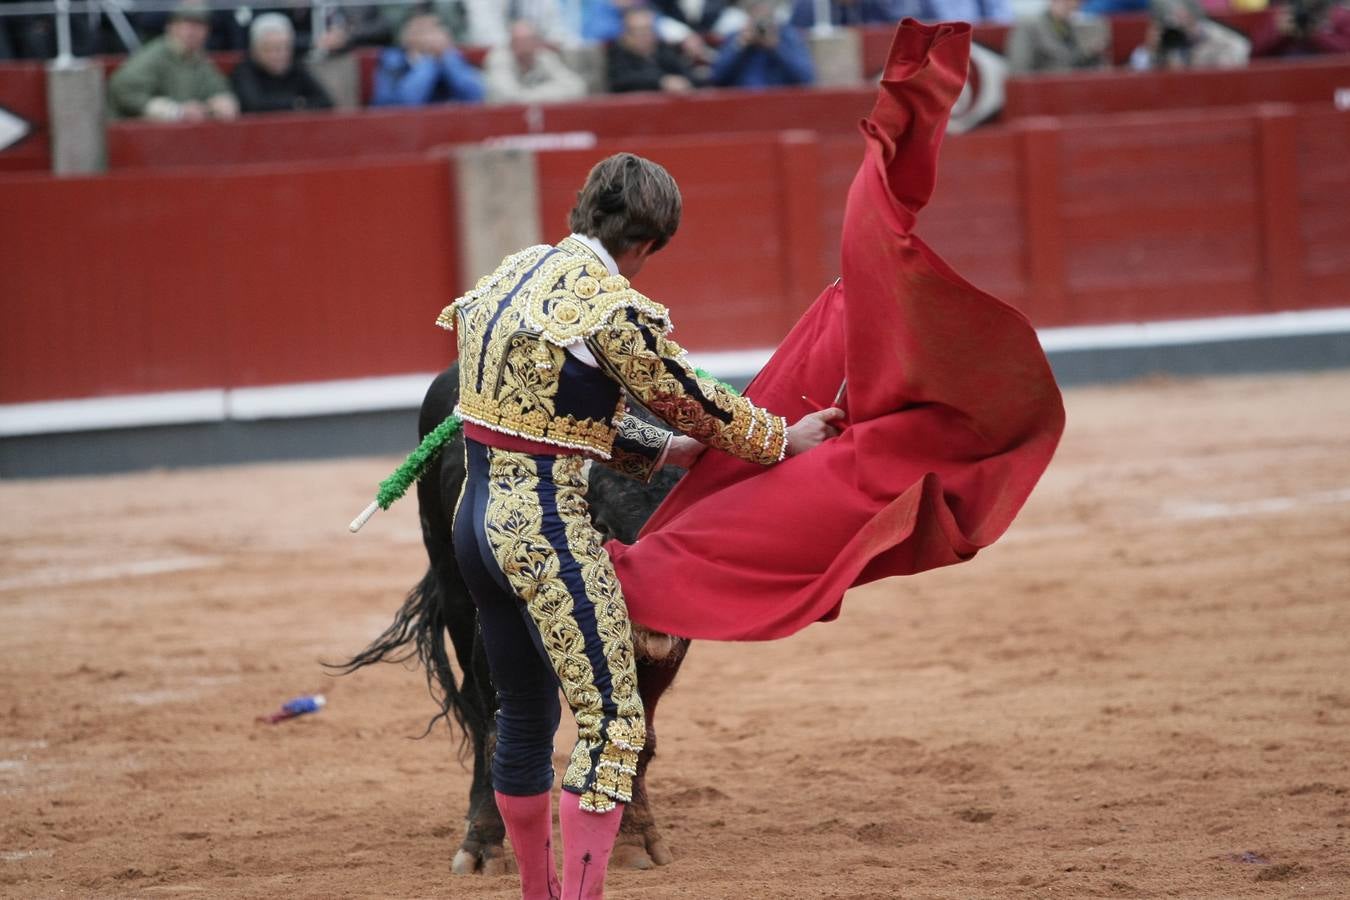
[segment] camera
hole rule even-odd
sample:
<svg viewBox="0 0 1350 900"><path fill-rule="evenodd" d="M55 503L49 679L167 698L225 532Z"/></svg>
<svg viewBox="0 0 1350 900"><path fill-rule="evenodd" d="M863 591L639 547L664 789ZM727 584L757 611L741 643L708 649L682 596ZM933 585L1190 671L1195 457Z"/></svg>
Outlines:
<svg viewBox="0 0 1350 900"><path fill-rule="evenodd" d="M1289 5L1292 16L1293 27L1298 34L1307 34L1315 29L1325 10L1326 4L1323 0L1292 0Z"/></svg>
<svg viewBox="0 0 1350 900"><path fill-rule="evenodd" d="M1191 36L1183 29L1173 26L1169 26L1163 29L1159 38L1159 51L1163 53L1183 51L1189 50L1192 44Z"/></svg>

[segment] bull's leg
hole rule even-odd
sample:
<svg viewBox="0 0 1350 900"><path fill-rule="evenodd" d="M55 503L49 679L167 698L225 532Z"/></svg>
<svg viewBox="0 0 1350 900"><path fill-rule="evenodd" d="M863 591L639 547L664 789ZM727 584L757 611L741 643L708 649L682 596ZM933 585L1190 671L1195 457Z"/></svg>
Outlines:
<svg viewBox="0 0 1350 900"><path fill-rule="evenodd" d="M639 692L644 706L647 728L647 739L638 759L636 776L633 782L633 800L626 805L620 831L611 860L611 867L645 869L668 864L674 857L657 829L645 780L649 766L656 753L657 735L655 724L656 707L660 698L673 682L688 650L689 642L683 639L651 640L640 636L636 643Z"/></svg>
<svg viewBox="0 0 1350 900"><path fill-rule="evenodd" d="M452 872L456 874L503 874L514 870L513 862L504 850L505 828L494 798L490 775L490 766L495 738L495 696L476 624L470 623L468 628L450 631L455 636L462 630L472 637L462 651L456 638L456 650L464 673L463 694L472 708L470 737L473 747L473 771L465 836L452 861Z"/></svg>
<svg viewBox="0 0 1350 900"><path fill-rule="evenodd" d="M495 801L489 775L492 747L495 741L495 728L490 728L481 740L475 740L473 781L470 792L470 801L465 836L453 859L451 868L454 874L502 874L514 871L513 860L504 850L505 827Z"/></svg>

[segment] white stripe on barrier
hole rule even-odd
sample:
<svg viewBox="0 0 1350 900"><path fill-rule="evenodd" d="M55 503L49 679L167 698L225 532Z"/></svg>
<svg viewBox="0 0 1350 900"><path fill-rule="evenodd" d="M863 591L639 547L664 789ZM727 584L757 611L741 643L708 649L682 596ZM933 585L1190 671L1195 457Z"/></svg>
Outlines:
<svg viewBox="0 0 1350 900"><path fill-rule="evenodd" d="M230 420L247 421L417 408L435 372L248 388L203 390L0 405L0 437ZM1039 330L1040 341L1048 353L1180 345L1318 335L1350 334L1350 308L1259 315L1096 326L1080 326ZM774 352L773 347L738 351L690 353L690 362L724 379L746 380L759 371Z"/></svg>
<svg viewBox="0 0 1350 900"><path fill-rule="evenodd" d="M723 379L744 380L751 378L762 369L774 352L775 348L762 348L750 350L723 352L689 353L687 358L691 364Z"/></svg>
<svg viewBox="0 0 1350 900"><path fill-rule="evenodd" d="M1092 326L1078 326L1039 330L1042 346L1047 352L1167 346L1327 334L1350 332L1350 309L1330 309L1258 315Z"/></svg>
<svg viewBox="0 0 1350 900"><path fill-rule="evenodd" d="M219 421L226 416L225 390L221 389L200 390L15 404L0 406L0 437L71 431L97 430L156 425Z"/></svg>
<svg viewBox="0 0 1350 900"><path fill-rule="evenodd" d="M233 389L226 392L226 418L238 420L252 420L366 412L418 407L435 375L431 373Z"/></svg>

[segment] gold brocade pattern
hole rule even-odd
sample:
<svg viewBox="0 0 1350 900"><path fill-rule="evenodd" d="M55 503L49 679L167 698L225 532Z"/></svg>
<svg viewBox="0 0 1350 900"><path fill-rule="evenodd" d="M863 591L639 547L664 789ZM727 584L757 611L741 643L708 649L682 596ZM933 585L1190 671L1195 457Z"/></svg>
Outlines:
<svg viewBox="0 0 1350 900"><path fill-rule="evenodd" d="M616 421L616 437L610 459L604 464L609 468L625 476L644 483L649 482L664 461L667 445L672 436L670 432L625 412Z"/></svg>
<svg viewBox="0 0 1350 900"><path fill-rule="evenodd" d="M465 419L494 430L583 452L606 461L612 457L616 436L615 413L598 411L594 405L583 408L558 408L569 347L584 344L612 380L615 400L621 385L650 410L682 433L750 461L768 465L784 458L787 423L709 379L699 378L683 359L683 350L668 337L671 326L667 309L633 290L622 276L610 274L591 252L577 252L577 242L569 239L558 249L540 245L513 254L472 290L444 309L437 324L457 329L461 363L459 413ZM651 474L639 457L642 447L620 448L616 469L643 479ZM674 361L682 370L679 378L666 364Z"/></svg>
<svg viewBox="0 0 1350 900"><path fill-rule="evenodd" d="M617 317L613 327L597 332L589 341L595 355L605 363L630 393L655 414L679 431L700 441L749 461L768 465L782 460L786 447L786 421L757 407L710 378L700 378L684 360L684 351L664 333L663 323L648 320L639 312L639 326ZM709 413L702 401L687 391L685 384L695 384L700 395L724 414L727 421ZM677 361L685 378L677 378L667 365L667 360ZM655 338L655 351L647 345L648 334Z"/></svg>
<svg viewBox="0 0 1350 900"><path fill-rule="evenodd" d="M542 480L537 462L530 455L493 448L489 451L488 498L485 531L495 559L514 591L526 603L577 722L578 738L562 783L581 794L581 808L602 812L613 808L616 802L630 802L637 757L645 741L645 723L636 677L631 628L617 578L590 519L585 494L584 459L559 456L551 465L555 503L570 554L579 566L586 598L591 603L610 678L610 696L615 712L608 715L575 613L576 601L562 577L560 556L545 533L545 514L538 498Z"/></svg>
<svg viewBox="0 0 1350 900"><path fill-rule="evenodd" d="M616 311L634 307L669 329L667 310L632 290L624 277L611 275L592 255L580 256L539 245L512 255L471 291L442 310L436 324L457 330L461 365L459 415L486 428L588 453L601 459L609 459L615 436L612 413L601 417L580 416L557 406L557 399L568 345L581 343L587 335L608 325Z"/></svg>
<svg viewBox="0 0 1350 900"><path fill-rule="evenodd" d="M531 291L522 304L524 321L529 328L539 333L544 340L561 346L576 343L610 325L616 311L636 309L653 321L665 332L670 330L669 313L665 308L630 288L626 278L609 274L603 265L591 258L563 255L557 262L550 260L537 290Z"/></svg>

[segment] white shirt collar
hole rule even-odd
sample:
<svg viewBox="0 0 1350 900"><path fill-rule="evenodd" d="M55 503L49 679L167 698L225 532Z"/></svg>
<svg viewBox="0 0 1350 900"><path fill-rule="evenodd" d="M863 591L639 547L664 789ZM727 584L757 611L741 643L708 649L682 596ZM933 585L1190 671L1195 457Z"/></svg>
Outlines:
<svg viewBox="0 0 1350 900"><path fill-rule="evenodd" d="M606 267L611 275L616 275L620 274L617 264L609 252L598 239L576 233L572 233L569 237L584 245L597 255L600 260Z"/></svg>

